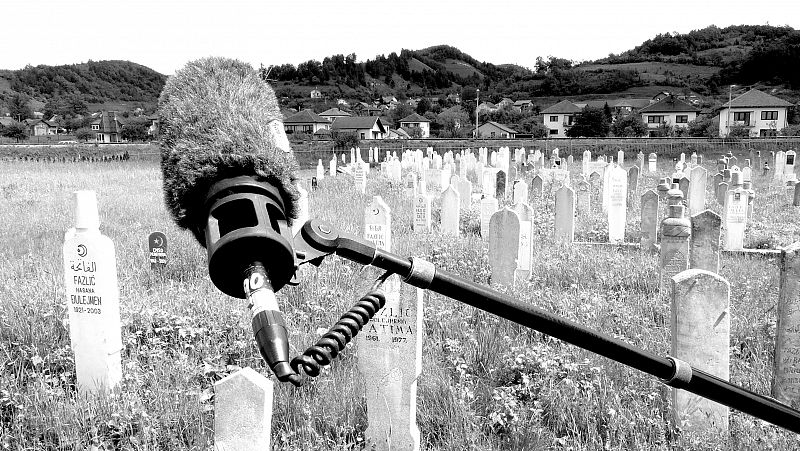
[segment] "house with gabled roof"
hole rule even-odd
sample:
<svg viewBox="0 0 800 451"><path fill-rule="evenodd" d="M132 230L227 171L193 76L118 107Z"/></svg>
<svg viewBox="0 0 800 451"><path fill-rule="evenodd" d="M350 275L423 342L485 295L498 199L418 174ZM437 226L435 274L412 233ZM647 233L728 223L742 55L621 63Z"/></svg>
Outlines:
<svg viewBox="0 0 800 451"><path fill-rule="evenodd" d="M787 126L787 112L789 107L794 106L791 103L756 89L752 89L725 103L719 113L719 137L727 137L730 133L731 129L735 127L743 127L748 130L749 136L756 137L776 136L779 131Z"/></svg>
<svg viewBox="0 0 800 451"><path fill-rule="evenodd" d="M332 125L332 130L342 132L354 133L360 140L377 139L383 139L387 131L387 129L380 117L374 116L355 116L351 117L342 117L336 120Z"/></svg>
<svg viewBox="0 0 800 451"><path fill-rule="evenodd" d="M561 138L566 137L566 132L574 123L576 115L582 111L582 108L567 100L563 100L541 111L540 114L543 120L543 124L549 129L548 138Z"/></svg>
<svg viewBox="0 0 800 451"><path fill-rule="evenodd" d="M668 126L679 128L688 128L688 123L696 119L699 111L695 106L672 95L669 95L639 110L639 113L648 129L655 129L664 124ZM655 131L651 130L649 134L653 135Z"/></svg>
<svg viewBox="0 0 800 451"><path fill-rule="evenodd" d="M478 113L478 114L489 113L498 111L498 106L490 102L481 102L476 109Z"/></svg>
<svg viewBox="0 0 800 451"><path fill-rule="evenodd" d="M533 102L530 100L525 99L527 100L518 100L513 103L513 108L518 111L523 112L528 112L532 110L533 110L534 106Z"/></svg>
<svg viewBox="0 0 800 451"><path fill-rule="evenodd" d="M330 128L331 122L308 109L305 109L284 119L284 127L287 134L303 133L308 134L313 134L322 129L326 129Z"/></svg>
<svg viewBox="0 0 800 451"><path fill-rule="evenodd" d="M477 138L486 138L511 139L515 138L517 132L506 125L492 121L488 121L477 128Z"/></svg>
<svg viewBox="0 0 800 451"><path fill-rule="evenodd" d="M497 105L498 109L504 109L513 106L514 102L514 101L509 98L505 97L500 100Z"/></svg>
<svg viewBox="0 0 800 451"><path fill-rule="evenodd" d="M331 108L318 114L319 116L329 121L330 122L334 122L337 118L344 117L348 117L352 116L351 114L338 108Z"/></svg>
<svg viewBox="0 0 800 451"><path fill-rule="evenodd" d="M400 128L405 129L412 137L415 133L412 131L417 127L420 131L419 137L424 138L430 137L430 120L416 113L412 113L411 115L407 116L399 121Z"/></svg>
<svg viewBox="0 0 800 451"><path fill-rule="evenodd" d="M116 112L108 112L105 111L95 114L95 119L90 122L91 131L95 134L95 143L117 143L122 142L121 133L123 126L122 122L118 118Z"/></svg>
<svg viewBox="0 0 800 451"><path fill-rule="evenodd" d="M32 136L39 136L56 135L58 131L58 127L57 124L49 122L43 119L40 118L36 119L27 119L23 121L29 135Z"/></svg>
<svg viewBox="0 0 800 451"><path fill-rule="evenodd" d="M368 104L364 102L359 102L351 108L355 114L359 116L379 116L382 112L381 108Z"/></svg>

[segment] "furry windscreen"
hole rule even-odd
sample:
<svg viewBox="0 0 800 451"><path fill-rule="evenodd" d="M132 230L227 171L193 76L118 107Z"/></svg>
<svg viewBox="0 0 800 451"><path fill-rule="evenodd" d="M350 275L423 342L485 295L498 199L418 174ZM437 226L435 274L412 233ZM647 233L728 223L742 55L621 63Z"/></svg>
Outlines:
<svg viewBox="0 0 800 451"><path fill-rule="evenodd" d="M190 62L168 79L159 99L159 112L161 132L161 163L165 201L177 225L192 231L200 243L205 243L202 231L206 221L203 205L208 190L215 183L226 178L246 175L271 184L280 190L288 218L296 218L298 193L295 186L297 165L292 152L284 152L285 135L278 136L277 131L283 132L282 117L275 94L250 65L234 59L212 57Z"/></svg>

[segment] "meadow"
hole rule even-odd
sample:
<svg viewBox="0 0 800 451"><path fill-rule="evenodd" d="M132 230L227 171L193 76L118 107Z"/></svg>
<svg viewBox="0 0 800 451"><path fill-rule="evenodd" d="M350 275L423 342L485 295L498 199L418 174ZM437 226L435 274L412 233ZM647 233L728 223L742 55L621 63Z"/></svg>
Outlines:
<svg viewBox="0 0 800 451"><path fill-rule="evenodd" d="M160 170L156 162L52 163L8 161L0 165L0 210L5 214L0 239L0 450L197 450L213 448L213 382L247 365L267 374L253 340L245 302L225 296L208 280L205 251L189 233L174 226L163 204ZM800 448L800 437L738 412L732 411L730 437L692 437L671 426L669 388L650 376L436 294L425 297L423 367L418 384L418 420L424 450L581 450L762 449L791 450ZM551 193L535 203L535 254L531 278L508 290L519 299L663 356L670 350L669 301L658 290L657 255L631 248L577 245L563 249L552 244L553 201ZM97 190L102 231L115 242L121 301L124 380L119 390L106 398L85 398L77 393L65 304L62 258L63 233L74 223L74 190ZM354 190L351 176L326 177L310 195L311 216L329 221L345 231L362 235L364 207L379 194L392 209L393 252L407 256L420 256L445 269L482 284L489 280L488 245L479 236L479 206L461 214L461 237L412 230L412 199L373 168L364 195ZM364 385L356 366L357 350L353 344L321 376L301 389L276 384L272 438L274 450L369 450L364 438L367 419ZM770 394L778 280L776 261L764 258L723 254L720 273L731 283L731 381L757 393ZM303 268L299 287L285 287L278 295L291 332L292 356L301 353L368 289L379 271L330 256L319 268ZM754 220L748 224L745 247L776 248L800 240L800 215L783 188L769 186L756 169ZM578 216L576 241L607 241L607 220L599 208L590 218ZM169 237L168 264L162 272L149 269L146 236L157 229ZM638 196L671 173L671 158L659 161L660 173L642 176ZM628 211L627 242L639 242L639 200ZM439 200L434 199L433 223L438 221ZM709 190L707 206L720 211Z"/></svg>

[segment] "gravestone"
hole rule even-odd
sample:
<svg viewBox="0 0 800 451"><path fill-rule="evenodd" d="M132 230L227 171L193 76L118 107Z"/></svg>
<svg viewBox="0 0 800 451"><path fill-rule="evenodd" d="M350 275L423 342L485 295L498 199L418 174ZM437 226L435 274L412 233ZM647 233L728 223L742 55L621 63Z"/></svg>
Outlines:
<svg viewBox="0 0 800 451"><path fill-rule="evenodd" d="M405 187L404 191L407 196L411 197L416 193L417 189L417 174L413 172L409 172L406 176L406 180Z"/></svg>
<svg viewBox="0 0 800 451"><path fill-rule="evenodd" d="M637 166L633 166L627 170L627 187L628 191L627 200L627 205L629 206L633 205L636 195L638 189L639 173L639 169Z"/></svg>
<svg viewBox="0 0 800 451"><path fill-rule="evenodd" d="M800 206L800 183L796 184L795 184L794 188L793 199L793 206Z"/></svg>
<svg viewBox="0 0 800 451"><path fill-rule="evenodd" d="M785 158L783 181L794 181L798 179L795 173L795 168L796 152L791 149L786 152Z"/></svg>
<svg viewBox="0 0 800 451"><path fill-rule="evenodd" d="M491 284L513 287L517 265L517 258L519 254L520 232L520 221L516 212L507 207L494 213L490 219L489 230L489 262L491 270Z"/></svg>
<svg viewBox="0 0 800 451"><path fill-rule="evenodd" d="M574 157L571 155L569 155L566 160L568 167L570 167L573 165L574 161Z"/></svg>
<svg viewBox="0 0 800 451"><path fill-rule="evenodd" d="M705 209L706 190L707 178L707 170L699 165L690 170L689 196L688 199L689 209L691 214L695 214L699 213Z"/></svg>
<svg viewBox="0 0 800 451"><path fill-rule="evenodd" d="M497 171L496 175L495 190L495 197L500 200L505 200L506 196L507 189L507 185L506 172L502 170Z"/></svg>
<svg viewBox="0 0 800 451"><path fill-rule="evenodd" d="M442 194L441 225L441 230L443 234L459 235L460 202L460 196L453 186L449 186Z"/></svg>
<svg viewBox="0 0 800 451"><path fill-rule="evenodd" d="M743 188L739 187L727 192L724 210L725 214L725 238L723 244L725 250L742 250L747 217L748 193ZM739 185L734 178L734 184ZM736 174L739 178L741 174Z"/></svg>
<svg viewBox="0 0 800 451"><path fill-rule="evenodd" d="M648 166L649 172L656 172L657 168L657 155L654 153L650 153L648 159Z"/></svg>
<svg viewBox="0 0 800 451"><path fill-rule="evenodd" d="M654 190L648 190L641 196L641 228L640 249L647 251L652 250L658 239L658 218L659 196Z"/></svg>
<svg viewBox="0 0 800 451"><path fill-rule="evenodd" d="M519 250L517 258L517 263L516 280L527 280L530 275L532 262L533 216L532 208L526 203L517 203L511 207L517 214L520 220L520 227Z"/></svg>
<svg viewBox="0 0 800 451"><path fill-rule="evenodd" d="M461 208L466 211L470 209L471 205L472 189L472 183L465 178L461 178L456 185L456 189L458 190L460 196L461 204Z"/></svg>
<svg viewBox="0 0 800 451"><path fill-rule="evenodd" d="M780 268L779 291L777 306L777 315L775 349L771 395L779 401L795 409L800 409L800 243L794 243L781 250Z"/></svg>
<svg viewBox="0 0 800 451"><path fill-rule="evenodd" d="M520 180L515 182L513 189L512 204L524 203L528 204L528 185L524 180Z"/></svg>
<svg viewBox="0 0 800 451"><path fill-rule="evenodd" d="M617 155L617 165L621 167L623 166L624 160L624 151L620 150L618 150Z"/></svg>
<svg viewBox="0 0 800 451"><path fill-rule="evenodd" d="M76 191L75 226L66 232L62 250L63 256L66 307L68 311L70 342L74 357L77 387L80 393L96 394L114 389L122 381L121 354L122 347L118 281L114 245L110 238L101 234L96 193L92 191Z"/></svg>
<svg viewBox="0 0 800 451"><path fill-rule="evenodd" d="M366 179L366 175L363 167L360 163L356 163L354 169L354 182L356 190L363 195L365 193Z"/></svg>
<svg viewBox="0 0 800 451"><path fill-rule="evenodd" d="M498 170L494 168L485 168L483 176L483 185L482 192L487 195L494 197L496 197L496 192L497 174Z"/></svg>
<svg viewBox="0 0 800 451"><path fill-rule="evenodd" d="M685 176L679 179L678 186L679 188L683 194L683 198L684 200L688 200L689 191L690 187L690 180L686 177Z"/></svg>
<svg viewBox="0 0 800 451"><path fill-rule="evenodd" d="M611 163L604 172L603 177L601 193L601 204L603 211L607 211L608 207L610 193L610 189L609 180L615 166Z"/></svg>
<svg viewBox="0 0 800 451"><path fill-rule="evenodd" d="M249 367L245 367L214 383L214 442L216 450L235 450L252 451L270 449L274 386L273 382Z"/></svg>
<svg viewBox="0 0 800 451"><path fill-rule="evenodd" d="M727 280L717 274L700 269L689 269L672 277L672 313L671 317L672 343L671 355L690 364L694 368L700 370L724 380L729 381L730 329L730 286ZM729 412L727 407L690 392L678 389L672 389L672 399L676 425L687 431L702 435L713 434L728 434Z"/></svg>
<svg viewBox="0 0 800 451"><path fill-rule="evenodd" d="M316 178L319 180L323 180L325 176L325 169L321 159L318 159L318 164L316 168Z"/></svg>
<svg viewBox="0 0 800 451"><path fill-rule="evenodd" d="M691 217L691 240L689 266L693 269L700 269L719 274L721 223L721 217L716 213L711 210L705 210L692 216Z"/></svg>
<svg viewBox="0 0 800 451"><path fill-rule="evenodd" d="M413 229L416 231L425 231L430 230L431 220L431 198L424 193L417 193L414 198L414 214Z"/></svg>
<svg viewBox="0 0 800 451"><path fill-rule="evenodd" d="M358 353L358 367L365 381L368 424L365 434L368 443L372 443L380 450L400 449L417 450L420 446L420 434L416 422L416 401L417 379L421 371L422 332L422 291L408 285L401 286L398 276L391 276L382 287L386 297L385 305L356 337ZM388 251L392 251L391 228L391 211L380 196L374 196L372 203L365 210L365 221L364 238L374 243L378 248Z"/></svg>
<svg viewBox="0 0 800 451"><path fill-rule="evenodd" d="M588 168L589 164L591 161L591 153L588 149L583 152L582 157L582 170L583 174L588 175Z"/></svg>
<svg viewBox="0 0 800 451"><path fill-rule="evenodd" d="M151 270L166 268L167 260L167 240L166 236L163 232L158 231L151 233L148 237L149 259Z"/></svg>
<svg viewBox="0 0 800 451"><path fill-rule="evenodd" d="M489 223L493 214L498 211L499 205L498 200L491 196L484 196L481 202L480 207L481 229L481 237L488 240L489 232Z"/></svg>
<svg viewBox="0 0 800 451"><path fill-rule="evenodd" d="M531 192L530 199L532 201L541 201L543 194L543 179L538 175L533 177L530 188Z"/></svg>
<svg viewBox="0 0 800 451"><path fill-rule="evenodd" d="M591 211L591 185L584 179L577 183L576 198L576 203L577 211L584 216L587 217Z"/></svg>
<svg viewBox="0 0 800 451"><path fill-rule="evenodd" d="M556 191L555 202L555 225L554 230L555 242L562 245L570 245L574 242L575 218L575 195L573 190L567 186L563 186Z"/></svg>
<svg viewBox="0 0 800 451"><path fill-rule="evenodd" d="M610 175L608 181L609 181L608 220L608 226L609 242L614 243L620 243L624 242L626 220L627 200L628 191L627 186L628 173L621 167L617 166L609 171Z"/></svg>
<svg viewBox="0 0 800 451"><path fill-rule="evenodd" d="M335 155L334 156L330 161L329 166L329 176L334 178L337 170L337 161Z"/></svg>
<svg viewBox="0 0 800 451"><path fill-rule="evenodd" d="M662 221L660 233L661 237L661 245L659 262L660 272L660 290L663 295L667 295L671 278L681 272L689 269L689 247L691 231L690 220L684 217L684 206L679 204L669 206L669 216Z"/></svg>
<svg viewBox="0 0 800 451"><path fill-rule="evenodd" d="M782 183L784 179L784 174L786 163L786 152L782 151L776 152L774 159L774 165L773 182L777 182Z"/></svg>
<svg viewBox="0 0 800 451"><path fill-rule="evenodd" d="M715 197L719 205L724 207L725 204L726 194L728 191L728 183L724 182L720 182L716 187Z"/></svg>

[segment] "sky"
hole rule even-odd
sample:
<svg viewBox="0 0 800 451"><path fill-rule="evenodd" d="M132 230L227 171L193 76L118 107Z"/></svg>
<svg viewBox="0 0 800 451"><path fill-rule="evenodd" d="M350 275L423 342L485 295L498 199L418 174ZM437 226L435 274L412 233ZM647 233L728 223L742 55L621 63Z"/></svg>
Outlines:
<svg viewBox="0 0 800 451"><path fill-rule="evenodd" d="M513 63L533 69L537 57L555 56L576 61L592 60L631 49L659 33L684 33L711 25L787 25L800 30L800 0L774 0L770 2L731 0L670 0L666 1L590 0L460 0L409 0L379 2L363 0L301 0L289 1L257 0L0 0L1 31L4 38L0 43L0 69L19 69L27 65L59 65L104 60L126 60L144 65L168 76L189 61L210 55L232 57L251 63L254 67L288 63L297 64L312 59L320 61L328 55L355 53L359 62L406 48L414 50L441 44L452 45L478 60L496 64Z"/></svg>

